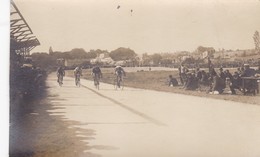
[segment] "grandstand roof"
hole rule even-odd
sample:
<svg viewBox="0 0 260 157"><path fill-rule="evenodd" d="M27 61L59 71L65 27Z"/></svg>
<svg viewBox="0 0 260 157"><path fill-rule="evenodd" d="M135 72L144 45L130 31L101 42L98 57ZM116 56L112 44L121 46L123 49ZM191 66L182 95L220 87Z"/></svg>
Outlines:
<svg viewBox="0 0 260 157"><path fill-rule="evenodd" d="M11 4L10 21L10 33L11 45L11 49L18 50L24 49L28 52L30 51L37 46L41 44L40 43L38 39L34 36L32 31L28 24L15 4L12 0L11 0Z"/></svg>

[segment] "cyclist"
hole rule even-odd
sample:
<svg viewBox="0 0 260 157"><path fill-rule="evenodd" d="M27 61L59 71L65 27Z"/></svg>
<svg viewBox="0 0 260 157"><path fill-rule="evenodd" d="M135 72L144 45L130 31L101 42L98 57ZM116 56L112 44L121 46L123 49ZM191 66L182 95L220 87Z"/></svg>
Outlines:
<svg viewBox="0 0 260 157"><path fill-rule="evenodd" d="M92 75L94 79L94 83L95 85L99 85L99 79L102 78L102 73L100 67L97 65L93 67L92 71ZM96 83L95 81L96 78Z"/></svg>
<svg viewBox="0 0 260 157"><path fill-rule="evenodd" d="M63 84L63 78L65 75L65 71L63 67L61 65L59 68L58 66L57 73L57 81L59 84L59 78L61 80L61 84Z"/></svg>
<svg viewBox="0 0 260 157"><path fill-rule="evenodd" d="M78 81L80 81L80 76L82 76L82 68L78 66L78 68L77 66L74 70L75 81L76 87L78 85Z"/></svg>
<svg viewBox="0 0 260 157"><path fill-rule="evenodd" d="M117 78L116 77L117 81L119 87L120 89L120 83L118 83L122 81L122 75L126 76L126 74L124 70L121 66L116 66L115 69L115 74Z"/></svg>

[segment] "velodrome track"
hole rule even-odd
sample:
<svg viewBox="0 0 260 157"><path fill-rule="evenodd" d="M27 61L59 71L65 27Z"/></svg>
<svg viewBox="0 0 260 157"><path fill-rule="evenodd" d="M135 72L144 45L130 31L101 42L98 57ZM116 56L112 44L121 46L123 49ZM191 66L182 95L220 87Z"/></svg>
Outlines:
<svg viewBox="0 0 260 157"><path fill-rule="evenodd" d="M93 82L86 80L81 80L82 87L75 87L73 78L65 77L63 86L59 88L55 74L50 74L47 80L47 90L48 94L47 99L54 108L48 111L50 115L54 116L59 115L64 117L64 121L73 121L78 123L69 125L69 127L94 130L95 134L92 139L87 137L84 132L78 131L76 133L78 137L82 137L82 140L89 149L85 149L84 153L89 154L96 154L103 157L174 157L260 157L260 106L227 101L162 92L125 87L124 90L115 90L112 85L101 83L100 90L95 89Z"/></svg>

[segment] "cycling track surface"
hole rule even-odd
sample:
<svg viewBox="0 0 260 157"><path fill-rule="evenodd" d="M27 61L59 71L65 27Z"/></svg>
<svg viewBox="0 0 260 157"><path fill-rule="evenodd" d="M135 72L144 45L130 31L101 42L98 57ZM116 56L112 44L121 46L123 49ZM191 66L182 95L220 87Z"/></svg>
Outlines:
<svg viewBox="0 0 260 157"><path fill-rule="evenodd" d="M77 138L83 148L77 156L106 157L179 157L260 157L260 106L227 101L170 93L139 89L126 87L122 90L115 90L113 85L107 84L101 82L99 91L95 88L93 82L81 79L82 87L75 87L74 78L65 77L63 86L59 87L55 74L49 74L47 81L47 95L45 99L50 103L53 109L47 110L48 116L59 116L67 127L63 130L74 128L77 131L73 132ZM91 130L91 136L88 135Z"/></svg>

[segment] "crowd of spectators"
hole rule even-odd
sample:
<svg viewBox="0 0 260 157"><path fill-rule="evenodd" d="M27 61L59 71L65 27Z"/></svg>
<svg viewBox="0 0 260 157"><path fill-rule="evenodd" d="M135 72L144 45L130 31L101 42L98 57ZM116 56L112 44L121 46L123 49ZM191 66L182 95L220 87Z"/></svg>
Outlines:
<svg viewBox="0 0 260 157"><path fill-rule="evenodd" d="M230 70L232 69L223 68L222 67L218 68L214 68L212 67L206 70L198 68L191 70L182 64L179 68L179 83L175 83L174 85L178 84L182 86L183 89L188 90L197 90L201 91L205 90L207 93L214 94L222 94L226 89L231 94L237 94L236 90L238 90L242 93L247 94L254 94L259 93L259 89L257 79L245 79L248 78L260 78L260 63L257 68L258 69L251 68L249 64L245 64L241 67L234 70L233 68L231 73ZM170 75L169 85L173 85L174 78ZM244 82L241 80L244 79Z"/></svg>
<svg viewBox="0 0 260 157"><path fill-rule="evenodd" d="M43 87L45 87L45 80L47 76L46 71L36 67L34 67L30 64L24 64L21 66L17 66L13 67L10 71L10 102L11 118L16 116L18 114L22 113L25 108L23 105L26 105L27 102L40 95L42 91Z"/></svg>
<svg viewBox="0 0 260 157"><path fill-rule="evenodd" d="M16 69L15 73L11 74L11 89L15 90L23 96L33 96L38 90L44 86L46 76L46 72L43 70L39 68L34 67L30 65L25 64L18 69Z"/></svg>

